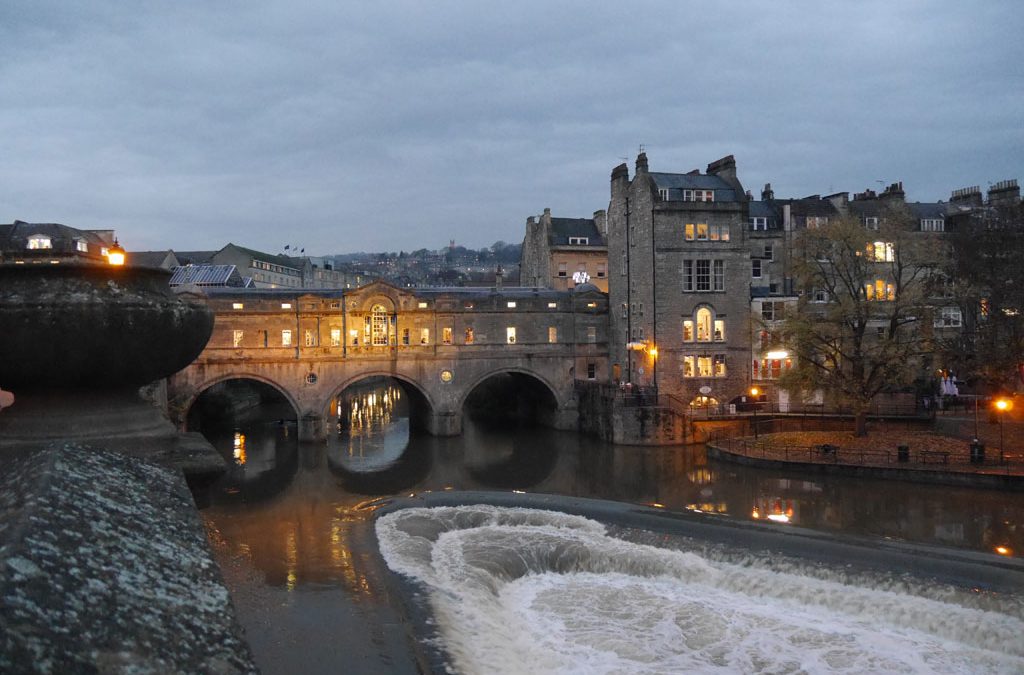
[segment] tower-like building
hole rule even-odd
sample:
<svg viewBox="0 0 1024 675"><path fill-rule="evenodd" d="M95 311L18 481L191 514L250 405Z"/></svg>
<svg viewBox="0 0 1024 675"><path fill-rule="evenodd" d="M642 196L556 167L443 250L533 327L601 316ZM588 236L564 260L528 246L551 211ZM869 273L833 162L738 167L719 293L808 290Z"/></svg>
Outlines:
<svg viewBox="0 0 1024 675"><path fill-rule="evenodd" d="M617 166L611 174L611 197L608 212L610 351L613 379L636 386L657 386L659 394L670 394L691 405L716 405L747 392L751 343L751 259L748 241L749 200L736 174L736 162L731 155L709 164L705 172L671 173L650 172L646 153L640 152L632 179L625 164Z"/></svg>

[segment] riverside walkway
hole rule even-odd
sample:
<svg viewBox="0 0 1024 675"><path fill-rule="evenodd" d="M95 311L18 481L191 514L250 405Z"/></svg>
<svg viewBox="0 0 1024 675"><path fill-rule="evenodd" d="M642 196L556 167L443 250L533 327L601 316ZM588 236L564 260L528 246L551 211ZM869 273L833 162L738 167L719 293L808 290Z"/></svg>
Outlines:
<svg viewBox="0 0 1024 675"><path fill-rule="evenodd" d="M1024 490L1024 455L1009 441L1023 431L1015 423L1011 434L1009 423L1001 436L1006 444L1000 454L998 425L984 425L996 426L995 433L979 433L980 441L985 444L983 454L966 439L929 432L894 430L890 432L879 430L859 439L848 432L824 431L806 431L765 434L758 437L711 438L708 442L709 457L748 465L870 477L1000 489Z"/></svg>

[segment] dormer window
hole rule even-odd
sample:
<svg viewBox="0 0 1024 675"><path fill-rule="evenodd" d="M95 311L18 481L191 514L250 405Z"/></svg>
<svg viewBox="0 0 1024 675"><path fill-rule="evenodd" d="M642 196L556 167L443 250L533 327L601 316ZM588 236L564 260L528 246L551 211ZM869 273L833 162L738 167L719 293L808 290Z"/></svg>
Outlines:
<svg viewBox="0 0 1024 675"><path fill-rule="evenodd" d="M659 188L658 190L660 201L669 201L669 188Z"/></svg>
<svg viewBox="0 0 1024 675"><path fill-rule="evenodd" d="M31 235L27 241L27 249L32 250L52 249L52 241L50 237L45 235Z"/></svg>
<svg viewBox="0 0 1024 675"><path fill-rule="evenodd" d="M714 201L714 190L703 190L683 189L683 201L710 202Z"/></svg>
<svg viewBox="0 0 1024 675"><path fill-rule="evenodd" d="M864 217L865 228L873 230L877 230L879 226L879 217Z"/></svg>
<svg viewBox="0 0 1024 675"><path fill-rule="evenodd" d="M753 216L749 218L749 223L753 231L767 231L768 227L768 221L767 217L757 217Z"/></svg>
<svg viewBox="0 0 1024 675"><path fill-rule="evenodd" d="M937 219L921 219L920 226L921 231L930 232L944 232L944 219L939 218Z"/></svg>
<svg viewBox="0 0 1024 675"><path fill-rule="evenodd" d="M568 240L570 245L589 245L589 237L569 237Z"/></svg>
<svg viewBox="0 0 1024 675"><path fill-rule="evenodd" d="M75 247L78 252L88 252L88 245L86 241L82 239L75 239Z"/></svg>

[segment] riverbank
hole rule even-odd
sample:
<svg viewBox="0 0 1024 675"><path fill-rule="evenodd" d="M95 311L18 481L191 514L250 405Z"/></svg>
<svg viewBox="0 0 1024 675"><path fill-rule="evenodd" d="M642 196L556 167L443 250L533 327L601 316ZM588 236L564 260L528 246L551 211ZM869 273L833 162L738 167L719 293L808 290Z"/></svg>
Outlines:
<svg viewBox="0 0 1024 675"><path fill-rule="evenodd" d="M927 432L896 430L889 433L879 432L858 438L847 432L827 431L774 433L751 437L716 439L707 443L708 458L762 468L792 470L877 479L886 479L992 489L1024 491L1024 455L976 445L964 439Z"/></svg>

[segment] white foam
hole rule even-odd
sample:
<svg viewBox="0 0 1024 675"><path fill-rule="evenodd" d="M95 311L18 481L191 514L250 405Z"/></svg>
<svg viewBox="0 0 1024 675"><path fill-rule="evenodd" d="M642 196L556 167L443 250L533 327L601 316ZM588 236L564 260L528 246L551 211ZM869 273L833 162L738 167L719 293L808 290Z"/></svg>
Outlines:
<svg viewBox="0 0 1024 675"><path fill-rule="evenodd" d="M1018 614L987 611L966 602L948 602L879 586L861 585L756 566L718 562L691 553L657 548L609 537L601 524L581 517L546 511L476 506L404 510L380 518L376 526L383 555L391 568L427 585L437 626L456 671L466 673L560 673L795 672L1024 673L1024 623Z"/></svg>

